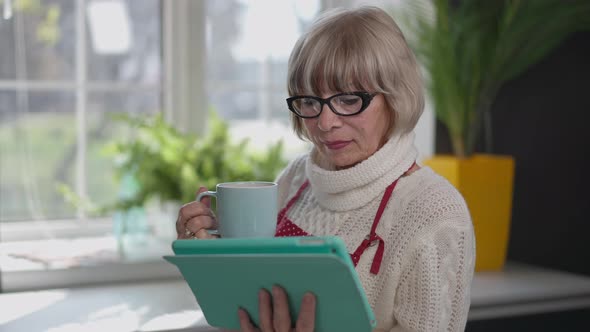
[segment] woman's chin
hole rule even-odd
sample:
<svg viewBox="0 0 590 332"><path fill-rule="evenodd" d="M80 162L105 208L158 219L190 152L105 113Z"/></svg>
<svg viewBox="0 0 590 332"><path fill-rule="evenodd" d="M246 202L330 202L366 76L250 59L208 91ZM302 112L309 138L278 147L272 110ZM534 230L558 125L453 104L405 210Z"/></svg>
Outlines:
<svg viewBox="0 0 590 332"><path fill-rule="evenodd" d="M323 149L318 151L319 152L318 157L320 157L316 161L321 168L332 170L340 170L350 168L354 166L360 162L359 158L355 158L354 154L350 151L343 151L325 150Z"/></svg>
<svg viewBox="0 0 590 332"><path fill-rule="evenodd" d="M328 159L328 163L333 166L332 167L333 169L340 170L350 168L358 164L360 162L352 159L348 156L343 156L339 158L330 158Z"/></svg>

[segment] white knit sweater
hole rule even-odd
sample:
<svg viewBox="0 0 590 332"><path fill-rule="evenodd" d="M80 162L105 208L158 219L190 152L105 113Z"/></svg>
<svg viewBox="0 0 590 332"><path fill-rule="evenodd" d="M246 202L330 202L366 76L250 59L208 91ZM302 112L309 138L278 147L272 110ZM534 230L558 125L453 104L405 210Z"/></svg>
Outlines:
<svg viewBox="0 0 590 332"><path fill-rule="evenodd" d="M464 331L470 300L470 287L474 269L475 251L474 235L470 216L463 198L450 183L426 166L409 175L401 177L385 210L376 232L385 240L385 252L379 274L374 276L369 271L377 246L369 247L362 256L356 269L378 323L376 331ZM387 186L404 173L414 162L417 156L413 134L394 136L378 151L368 159L351 168L337 171L323 169L319 166L315 149L290 163L277 179L279 186L279 204L283 208L307 178L311 186L305 190L288 213L289 218L306 232L317 236L336 235L343 239L350 253L354 251L369 232L381 199Z"/></svg>

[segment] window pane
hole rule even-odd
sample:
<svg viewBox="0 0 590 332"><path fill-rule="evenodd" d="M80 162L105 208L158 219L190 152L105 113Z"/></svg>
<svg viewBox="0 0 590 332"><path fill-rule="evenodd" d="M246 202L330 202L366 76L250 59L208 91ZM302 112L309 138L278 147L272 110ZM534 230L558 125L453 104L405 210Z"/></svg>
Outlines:
<svg viewBox="0 0 590 332"><path fill-rule="evenodd" d="M74 94L66 92L32 92L19 94L5 91L0 93L2 109L0 127L0 146L1 156L0 191L2 195L0 202L0 221L65 218L75 216L75 210L66 203L57 189L59 182L73 187L76 155L76 129L74 113Z"/></svg>
<svg viewBox="0 0 590 332"><path fill-rule="evenodd" d="M150 83L158 83L161 78L161 67L160 4L159 0L150 0L134 1L130 0L122 1L90 1L87 6L88 32L89 39L87 45L88 63L88 79L95 81L120 81Z"/></svg>
<svg viewBox="0 0 590 332"><path fill-rule="evenodd" d="M104 153L105 146L114 140L119 141L130 135L131 129L126 125L111 118L112 113L154 114L160 107L160 91L146 91L144 92L98 92L90 93L88 99L87 130L87 139L88 147L87 158L88 194L91 201L100 205L113 203L120 190L114 178L113 167L113 160Z"/></svg>
<svg viewBox="0 0 590 332"><path fill-rule="evenodd" d="M238 141L247 137L250 148L264 148L280 140L283 140L283 151L287 159L297 156L307 149L308 145L297 137L291 129L290 112L287 108L285 98L286 92L271 92L267 94L258 92L250 92L246 91L236 92L221 91L208 93L214 109L226 120L230 117L230 124L231 138ZM229 109L236 111L229 114L221 111Z"/></svg>
<svg viewBox="0 0 590 332"><path fill-rule="evenodd" d="M248 119L255 119L259 117L258 106L258 99L255 92L243 91L237 91L228 89L224 90L220 89L219 91L209 91L208 95L209 101L213 108L222 118L227 119L241 120Z"/></svg>
<svg viewBox="0 0 590 332"><path fill-rule="evenodd" d="M259 84L263 83L284 86L286 77L286 65L291 49L301 33L316 15L319 8L320 0L298 1L293 0L285 1L261 0L257 1L235 0L207 0L207 77L209 82L228 81Z"/></svg>
<svg viewBox="0 0 590 332"><path fill-rule="evenodd" d="M76 2L71 0L45 0L39 1L24 2L22 9L16 10L15 15L12 19L15 23L16 37L24 41L23 55L17 53L16 60L25 59L25 63L16 67L24 73L17 73L17 77L25 77L29 79L44 80L61 80L74 78L74 61L76 37L75 24L75 10ZM19 14L23 18L22 32L17 23Z"/></svg>
<svg viewBox="0 0 590 332"><path fill-rule="evenodd" d="M257 75L256 62L247 63L238 70L239 65L231 51L231 49L240 33L240 25L239 18L248 6L236 0L207 0L206 6L207 34L207 80L257 81Z"/></svg>
<svg viewBox="0 0 590 332"><path fill-rule="evenodd" d="M288 69L288 64L287 60L282 61L272 62L268 64L270 70L268 74L270 78L271 82L275 83L280 86L285 88L286 93L286 88L287 82L286 84Z"/></svg>
<svg viewBox="0 0 590 332"><path fill-rule="evenodd" d="M0 47L0 59L2 59L0 62L0 80L15 79L16 75L15 67L15 54L14 31L14 19L0 19L0 41L2 41L2 47Z"/></svg>
<svg viewBox="0 0 590 332"><path fill-rule="evenodd" d="M229 122L232 138L237 139L248 138L252 147L262 148L283 139L285 157L289 159L308 148L307 144L298 139L291 129L288 111L285 100L287 96L286 83L288 58L295 42L319 12L320 0L299 1L293 0L278 1L268 0L251 1L241 0L208 0L206 4L207 34L207 71L206 75L207 95L210 104L221 117Z"/></svg>
<svg viewBox="0 0 590 332"><path fill-rule="evenodd" d="M0 91L0 220L4 220L16 218L19 214L19 209L25 200L24 199L23 187L20 183L21 178L18 165L17 150L16 124L18 121L16 111L16 93L13 91Z"/></svg>
<svg viewBox="0 0 590 332"><path fill-rule="evenodd" d="M279 92L258 89L254 91L243 89L220 89L216 91L212 90L208 92L209 99L214 110L223 118L230 121L237 120L268 120L270 119L284 122L286 125L289 121L289 116L290 112L287 107L286 98L286 90Z"/></svg>
<svg viewBox="0 0 590 332"><path fill-rule="evenodd" d="M291 113L287 106L286 100L287 96L286 88L285 91L279 93L275 92L270 94L270 99L271 105L270 103L271 115L271 119L279 121L284 123L290 125L290 115Z"/></svg>

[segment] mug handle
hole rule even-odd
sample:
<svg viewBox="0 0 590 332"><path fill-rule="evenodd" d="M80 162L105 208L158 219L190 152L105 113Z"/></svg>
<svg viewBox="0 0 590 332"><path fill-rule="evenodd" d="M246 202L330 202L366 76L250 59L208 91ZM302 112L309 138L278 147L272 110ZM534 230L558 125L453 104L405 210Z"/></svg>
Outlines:
<svg viewBox="0 0 590 332"><path fill-rule="evenodd" d="M214 197L216 200L217 198L217 192L215 191L207 191L205 192L199 193L196 198L196 201L200 202L202 198L207 197L205 196ZM211 235L220 235L219 231L217 230L209 230L208 228L207 232Z"/></svg>

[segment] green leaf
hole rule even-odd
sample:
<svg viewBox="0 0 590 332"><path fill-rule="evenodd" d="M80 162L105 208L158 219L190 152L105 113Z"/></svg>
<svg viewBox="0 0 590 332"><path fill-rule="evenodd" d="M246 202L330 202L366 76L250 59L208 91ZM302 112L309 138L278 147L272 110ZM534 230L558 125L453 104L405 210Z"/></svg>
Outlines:
<svg viewBox="0 0 590 332"><path fill-rule="evenodd" d="M110 114L112 119L135 130L135 135L130 139L115 139L104 146L103 153L112 159L117 181L121 182L130 176L137 182L139 188L132 194L121 198L95 210L106 211L125 210L145 205L153 199L183 203L193 200L198 187L203 185L211 189L219 182L260 180L272 181L287 162L283 158L283 150L281 141L266 150L251 152L248 146L248 138L234 144L230 138L228 124L211 111L206 135L200 136L180 132L164 120L161 114L150 116L132 116L128 114ZM83 206L72 191L62 190L62 194L71 202Z"/></svg>
<svg viewBox="0 0 590 332"><path fill-rule="evenodd" d="M488 112L499 89L508 81L515 78L545 57L575 31L590 30L590 0L532 0L528 1L508 0L487 1L475 0L462 0L450 6L448 0L437 0L431 1L415 0L407 3L400 16L408 37L408 41L427 74L426 86L433 103L436 116L448 128L455 154L461 157L472 155L476 140L480 135L484 114Z"/></svg>

